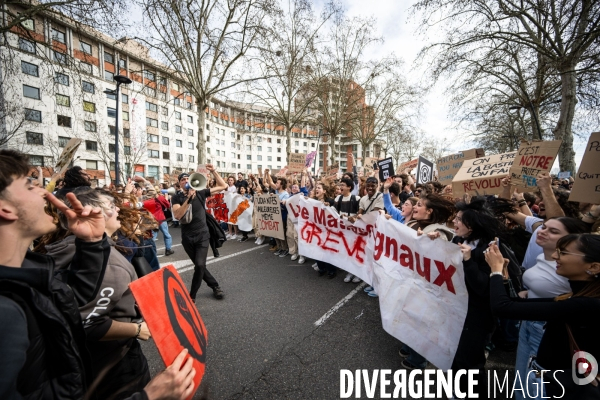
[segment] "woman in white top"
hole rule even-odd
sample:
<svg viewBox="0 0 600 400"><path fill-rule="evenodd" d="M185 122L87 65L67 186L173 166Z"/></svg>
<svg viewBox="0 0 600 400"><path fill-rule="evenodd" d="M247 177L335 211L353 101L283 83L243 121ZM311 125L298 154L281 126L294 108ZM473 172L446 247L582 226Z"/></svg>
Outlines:
<svg viewBox="0 0 600 400"><path fill-rule="evenodd" d="M547 220L537 231L536 244L542 248L543 253L538 255L535 265L524 272L523 277L523 283L527 290L519 293L521 298L554 298L560 295L572 291L567 278L561 276L556 273L556 262L551 255L556 251L557 241L568 234L589 232L587 225L578 219L566 217L555 217ZM544 321L521 321L515 368L517 372L525 390L515 390L515 399L541 398L542 392L535 397L529 397L536 392L530 389L530 395L527 394L528 366L530 358L536 355L544 330Z"/></svg>
<svg viewBox="0 0 600 400"><path fill-rule="evenodd" d="M232 175L230 175L229 177L228 175L227 182L228 186L227 188L227 192L233 194L237 194L237 188L235 185L236 178ZM226 235L227 239L235 240L237 237L238 232L238 228L237 225L234 225L230 223L228 223L228 234Z"/></svg>

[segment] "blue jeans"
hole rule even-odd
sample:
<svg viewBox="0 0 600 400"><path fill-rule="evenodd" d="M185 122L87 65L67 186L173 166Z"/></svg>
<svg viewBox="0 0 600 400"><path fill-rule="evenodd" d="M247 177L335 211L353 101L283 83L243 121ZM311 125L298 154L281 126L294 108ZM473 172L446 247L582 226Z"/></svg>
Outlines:
<svg viewBox="0 0 600 400"><path fill-rule="evenodd" d="M408 345L404 344L402 348L402 350L409 353L410 355L406 358L407 362L408 362L413 365L419 369L425 369L425 368L427 364L427 360L426 359L411 348Z"/></svg>
<svg viewBox="0 0 600 400"><path fill-rule="evenodd" d="M156 247L155 243L153 239L144 239L143 245L144 247L144 256L154 271L158 270L160 269L160 265L157 258Z"/></svg>
<svg viewBox="0 0 600 400"><path fill-rule="evenodd" d="M518 373L522 383L526 387L529 380L535 380L535 376L527 378L527 375L529 371L528 364L530 357L537 354L538 348L544 332L543 326L546 322L536 321L522 321L519 333L519 341L517 351L515 370ZM515 398L519 400L540 398L540 394L534 398L527 395L527 389L524 395L522 391L515 390L514 394ZM530 390L531 395L535 394L535 390ZM519 386L517 382L516 389Z"/></svg>
<svg viewBox="0 0 600 400"><path fill-rule="evenodd" d="M163 234L166 250L171 250L172 244L172 238L170 234L168 229L168 225L167 221L163 221L159 226L159 229ZM152 231L153 237L153 239L156 239L158 235L158 232L154 231Z"/></svg>

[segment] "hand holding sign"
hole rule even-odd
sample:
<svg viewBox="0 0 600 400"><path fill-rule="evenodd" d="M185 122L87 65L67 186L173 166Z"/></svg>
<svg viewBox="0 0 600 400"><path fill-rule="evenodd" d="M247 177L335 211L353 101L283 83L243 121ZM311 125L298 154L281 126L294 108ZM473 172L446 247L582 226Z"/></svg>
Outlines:
<svg viewBox="0 0 600 400"><path fill-rule="evenodd" d="M152 400L158 399L165 400L182 400L191 396L194 389L194 378L196 371L193 367L193 360L190 356L184 363L189 350L183 349L175 359L173 363L162 372L153 378L144 389L149 399Z"/></svg>

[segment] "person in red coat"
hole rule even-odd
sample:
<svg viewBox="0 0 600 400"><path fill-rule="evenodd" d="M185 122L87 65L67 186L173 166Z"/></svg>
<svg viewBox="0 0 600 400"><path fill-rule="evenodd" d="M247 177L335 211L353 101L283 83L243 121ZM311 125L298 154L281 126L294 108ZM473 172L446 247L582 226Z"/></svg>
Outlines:
<svg viewBox="0 0 600 400"><path fill-rule="evenodd" d="M158 223L159 229L163 234L165 245L165 257L174 254L172 247L172 238L169 232L168 224L162 208L166 209L170 208L170 202L163 196L158 194L154 187L144 179L140 177L135 177L136 181L145 183L146 189L146 194L143 199L142 203L144 208L153 214ZM153 239L156 240L158 235L157 231L153 231Z"/></svg>

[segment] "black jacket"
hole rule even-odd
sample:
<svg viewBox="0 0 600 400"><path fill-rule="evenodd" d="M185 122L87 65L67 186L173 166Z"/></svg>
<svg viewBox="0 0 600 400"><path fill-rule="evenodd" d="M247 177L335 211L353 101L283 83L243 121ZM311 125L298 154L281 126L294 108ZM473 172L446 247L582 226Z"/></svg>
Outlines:
<svg viewBox="0 0 600 400"><path fill-rule="evenodd" d="M208 228L211 240L214 241L216 248L220 248L227 239L225 234L219 223L217 221L210 213L206 212L206 221Z"/></svg>

